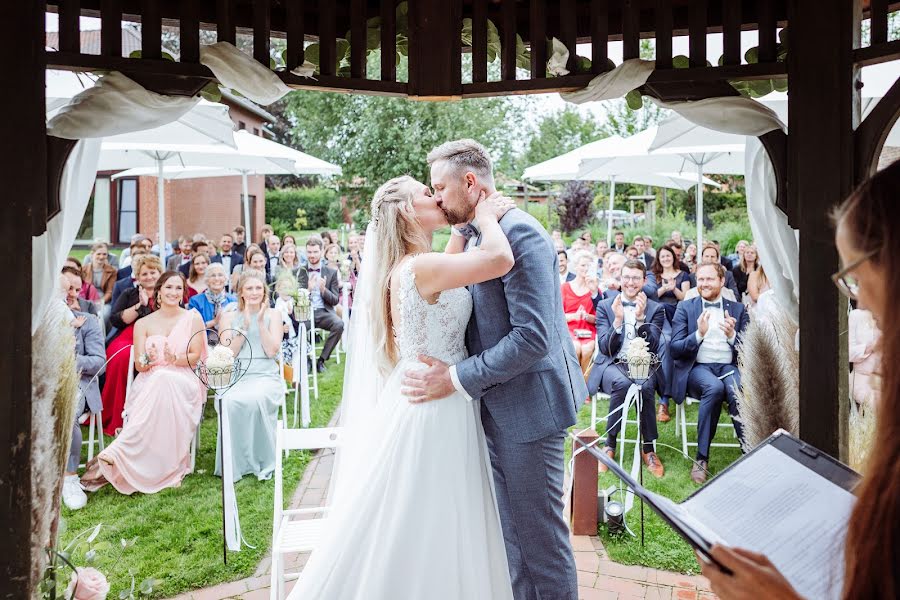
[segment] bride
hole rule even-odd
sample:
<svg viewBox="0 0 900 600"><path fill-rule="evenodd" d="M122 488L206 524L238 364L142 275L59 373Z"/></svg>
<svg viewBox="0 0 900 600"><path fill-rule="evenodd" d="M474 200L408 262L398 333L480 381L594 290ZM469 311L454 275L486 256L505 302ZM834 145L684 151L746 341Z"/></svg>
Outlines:
<svg viewBox="0 0 900 600"><path fill-rule="evenodd" d="M478 251L462 253L462 237L453 237L446 253L432 252L432 232L447 225L447 218L424 184L406 176L387 181L375 194L354 307L341 419L348 443L338 451L330 496L334 498L323 544L314 551L290 596L291 600L372 600L512 598L507 560L494 493L492 474L477 401L470 402L457 393L435 402L411 403L402 393L401 382L405 370L425 366L417 357L428 355L453 364L466 357L465 333L473 302L465 286L504 276L513 266L512 250L497 221L514 205L497 194L479 201L475 221L483 236Z"/></svg>

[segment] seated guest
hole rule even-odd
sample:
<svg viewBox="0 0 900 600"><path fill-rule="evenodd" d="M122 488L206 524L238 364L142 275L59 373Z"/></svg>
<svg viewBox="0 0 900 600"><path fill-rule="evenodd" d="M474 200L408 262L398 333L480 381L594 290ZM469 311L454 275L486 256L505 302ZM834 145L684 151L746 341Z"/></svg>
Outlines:
<svg viewBox="0 0 900 600"><path fill-rule="evenodd" d="M64 477L62 492L63 503L71 510L78 510L87 504L87 497L83 490L77 473L82 449L82 432L78 420L86 409L95 414L100 412L102 405L97 374L102 370L105 360L104 339L99 320L94 316L81 312L73 311L72 325L75 333L75 346L76 368L80 375L78 398L74 415L71 445ZM65 280L64 288L68 292L69 281Z"/></svg>
<svg viewBox="0 0 900 600"><path fill-rule="evenodd" d="M633 239L633 246L637 252L637 259L645 265L646 270L650 270L652 266L654 257L647 249L646 244L645 237L638 235Z"/></svg>
<svg viewBox="0 0 900 600"><path fill-rule="evenodd" d="M606 253L609 249L609 245L605 239L601 239L596 243L595 252L596 256L598 257L597 262L597 271L598 275L602 272L603 264L603 258Z"/></svg>
<svg viewBox="0 0 900 600"><path fill-rule="evenodd" d="M881 370L881 332L875 322L871 312L865 309L853 308L848 316L849 342L849 360L852 365L852 371L850 377L851 396L856 403L867 408L876 406L879 393L879 381ZM850 304L855 305L855 301Z"/></svg>
<svg viewBox="0 0 900 600"><path fill-rule="evenodd" d="M166 271L158 280L153 291L155 311L136 323L134 330L135 367L138 371L127 406L128 419L118 437L88 464L81 483L91 492L108 483L121 493L129 495L138 492L151 494L170 487L178 487L191 468L190 448L197 429L207 391L193 371L193 366L207 352L202 320L197 312L183 308L185 289L185 278L176 271ZM159 258L151 255L160 265Z"/></svg>
<svg viewBox="0 0 900 600"><path fill-rule="evenodd" d="M188 307L196 310L201 315L206 329L217 329L223 311L229 306L236 302L236 297L232 294L227 293L225 289L226 278L224 268L221 264L215 263L207 267L205 275L207 289L200 293L193 295L189 300Z"/></svg>
<svg viewBox="0 0 900 600"><path fill-rule="evenodd" d="M233 242L232 251L243 259L246 253L247 248L247 244L245 240L245 230L243 226L237 226L232 230Z"/></svg>
<svg viewBox="0 0 900 600"><path fill-rule="evenodd" d="M614 231L614 245L611 249L620 254L624 254L626 249L625 238L624 233L620 231Z"/></svg>
<svg viewBox="0 0 900 600"><path fill-rule="evenodd" d="M102 296L96 288L82 275L82 287L79 293L79 297L101 306L103 305ZM83 272L83 267L81 263L77 258L69 256L64 260L64 267L70 267L75 269L80 272Z"/></svg>
<svg viewBox="0 0 900 600"><path fill-rule="evenodd" d="M80 293L82 289L83 283L81 272L72 266L67 266L62 268L62 279L67 283L65 301L70 310L81 312L95 316L98 315L97 307L94 303L80 297Z"/></svg>
<svg viewBox="0 0 900 600"><path fill-rule="evenodd" d="M150 242L147 238L141 235L137 235L132 238L131 246L129 248L129 254L124 261L126 264L120 266L117 272L117 281L130 277L132 273L132 264L136 256L150 253L144 241Z"/></svg>
<svg viewBox="0 0 900 600"><path fill-rule="evenodd" d="M600 288L603 292L605 299L611 298L618 294L621 286L620 282L621 270L626 261L625 256L611 249L603 256L604 265L603 272L600 281Z"/></svg>
<svg viewBox="0 0 900 600"><path fill-rule="evenodd" d="M93 285L96 289L102 293L102 304L111 304L113 291L117 278L117 270L108 261L109 254L107 245L101 241L93 245L90 257L82 269L82 276L85 282Z"/></svg>
<svg viewBox="0 0 900 600"><path fill-rule="evenodd" d="M689 244L685 250L684 255L683 262L689 269L690 273L692 273L696 270L697 262L697 246L694 244Z"/></svg>
<svg viewBox="0 0 900 600"><path fill-rule="evenodd" d="M593 262L591 255L587 252L583 251L575 256L575 278L562 284L561 291L563 310L571 338L575 347L575 353L581 365L582 372L586 374L591 364L591 359L594 351L597 332L595 311L591 296L591 292L586 279Z"/></svg>
<svg viewBox="0 0 900 600"><path fill-rule="evenodd" d="M234 248L234 239L232 234L226 233L220 237L220 251L212 261L212 263L218 263L222 264L225 270L226 277L229 278L235 266L242 263L243 259L242 255L237 253Z"/></svg>
<svg viewBox="0 0 900 600"><path fill-rule="evenodd" d="M716 249L719 254L719 262L725 267L726 271L731 271L734 265L732 264L730 260L721 254L721 248L720 244L718 240L710 240L710 242Z"/></svg>
<svg viewBox="0 0 900 600"><path fill-rule="evenodd" d="M179 266L177 270L186 278L188 278L190 274L190 268L194 258L202 254L209 258L209 246L205 239L201 240L195 241L191 244L190 256L189 260Z"/></svg>
<svg viewBox="0 0 900 600"><path fill-rule="evenodd" d="M334 307L340 302L340 291L337 272L322 264L323 244L322 239L316 236L312 236L307 240L306 247L308 262L308 267L300 271L298 278L299 286L307 288L310 292L310 298L315 327L329 332L328 337L324 344L322 352L318 359L316 367L319 372L324 372L326 363L341 337L343 333L343 321L337 315Z"/></svg>
<svg viewBox="0 0 900 600"><path fill-rule="evenodd" d="M167 259L166 266L166 270L178 270L181 266L189 263L191 259L191 251L192 241L190 237L186 236L180 236L178 239L178 246L175 253Z"/></svg>
<svg viewBox="0 0 900 600"><path fill-rule="evenodd" d="M281 239L276 235L272 234L266 239L267 245L266 251L268 262L266 268L267 273L274 276L274 271L276 270L279 263L279 256L281 249Z"/></svg>
<svg viewBox="0 0 900 600"><path fill-rule="evenodd" d="M210 265L210 260L208 256L204 254L197 254L191 261L187 283L187 297L189 299L196 295L204 292L208 288L205 276L207 270Z"/></svg>
<svg viewBox="0 0 900 600"><path fill-rule="evenodd" d="M248 248L246 257L243 263L235 267L231 276L231 289L236 290L237 284L240 276L244 270L259 270L265 272L267 260L265 255L256 244L251 244ZM271 283L270 276L266 273L266 278L267 284Z"/></svg>
<svg viewBox="0 0 900 600"><path fill-rule="evenodd" d="M650 254L653 259L656 255L656 251L653 245L653 241L652 237L648 235L643 235L644 241L645 251Z"/></svg>
<svg viewBox="0 0 900 600"><path fill-rule="evenodd" d="M598 390L610 395L610 407L607 422L607 440L603 451L613 459L615 453L616 441L623 418L621 408L632 383L625 365L616 360L624 361L630 341L639 336L647 340L650 353L657 353L664 319L664 311L659 304L648 299L641 289L645 276L644 264L637 260L628 260L621 271L622 292L613 298L601 302L597 314L598 351L588 379L588 391L595 394ZM654 415L656 384L658 369L641 385L641 410L639 418L643 443L642 454L644 463L652 474L658 478L664 476L664 467L654 451L653 443L658 437L656 421ZM607 471L606 467L600 464L600 472Z"/></svg>
<svg viewBox="0 0 900 600"><path fill-rule="evenodd" d="M733 266L737 266L740 264L744 250L747 247L751 245L748 241L744 240L739 240L736 245L734 253L726 256Z"/></svg>
<svg viewBox="0 0 900 600"><path fill-rule="evenodd" d="M733 418L738 415L735 393L740 386L741 379L737 364L737 346L749 321L749 316L743 304L722 298L726 271L719 262L705 262L697 268L697 285L700 296L683 302L678 306L673 322L673 336L669 347L675 361L671 394L679 404L688 395L699 399L698 438L696 461L690 474L695 484L706 481L710 444L715 435L723 401L727 403L729 413ZM734 420L735 433L743 441L742 428L739 420Z"/></svg>
<svg viewBox="0 0 900 600"><path fill-rule="evenodd" d="M134 325L140 319L149 315L155 306L154 290L161 273L162 266L159 258L152 255L142 255L134 258L132 264L137 273L137 283L122 293L112 308L109 321L116 331L106 350L108 363L105 382L102 393L103 403L103 422L105 434L113 436L123 423L122 417L129 368L129 349L134 339Z"/></svg>
<svg viewBox="0 0 900 600"><path fill-rule="evenodd" d="M560 285L575 279L575 274L568 271L568 254L564 248L557 250Z"/></svg>
<svg viewBox="0 0 900 600"><path fill-rule="evenodd" d="M133 271L133 264L137 256L149 254L143 245L139 242L131 248L131 255L129 265L120 269L117 273L117 282L113 289L113 294L111 299L114 307L120 295L127 289L134 286L134 282L136 278Z"/></svg>
<svg viewBox="0 0 900 600"><path fill-rule="evenodd" d="M238 301L237 310L226 311L221 320L222 342L233 350L238 360L246 361L247 371L223 395L221 405L229 415L232 464L235 482L247 474L253 474L260 480L270 479L275 469L275 432L278 410L286 390L276 359L282 344L283 322L281 311L269 308L269 294L264 272L247 268L241 275L236 290ZM220 436L217 440L215 475L222 476L221 449L222 440ZM234 335L235 330L243 335Z"/></svg>
<svg viewBox="0 0 900 600"><path fill-rule="evenodd" d="M755 271L749 274L747 284L747 292L749 296L751 308L756 306L759 301L761 296L766 292L772 289L762 264L760 263Z"/></svg>
<svg viewBox="0 0 900 600"><path fill-rule="evenodd" d="M280 254L278 264L272 274L273 278L277 280L281 277L283 273L288 273L296 280L298 274L302 267L297 252L296 246L292 245L287 245L282 248Z"/></svg>
<svg viewBox="0 0 900 600"><path fill-rule="evenodd" d="M701 263L716 263L721 264L718 247L711 242L704 245L701 257ZM736 301L740 301L741 297L734 277L730 270L726 269L725 274L725 287L731 290Z"/></svg>
<svg viewBox="0 0 900 600"><path fill-rule="evenodd" d="M688 273L692 273L695 268L693 270L684 260L684 246L680 243L670 239L665 242L664 245L669 246L674 250L678 261L678 267L679 269Z"/></svg>
<svg viewBox="0 0 900 600"><path fill-rule="evenodd" d="M746 245L740 252L740 260L732 270L732 274L737 286L738 294L737 298L742 300L747 291L747 287L749 276L758 268L759 264L756 247L752 245Z"/></svg>
<svg viewBox="0 0 900 600"><path fill-rule="evenodd" d="M638 249L633 246L628 246L625 250L624 254L627 260L636 260L639 254Z"/></svg>
<svg viewBox="0 0 900 600"><path fill-rule="evenodd" d="M269 237L275 233L271 225L265 223L261 229L260 239L261 241L259 246L266 256L267 260L269 258L270 254L269 250L267 246L267 241Z"/></svg>
<svg viewBox="0 0 900 600"><path fill-rule="evenodd" d="M287 234L282 237L282 248L283 248L289 245L293 245L296 246L296 239L292 234Z"/></svg>
<svg viewBox="0 0 900 600"><path fill-rule="evenodd" d="M134 250L136 245L142 247L146 253L151 253L152 243L148 237L142 234L136 233L131 237L129 247L123 251L118 264L119 272L118 279L123 278L122 270L130 266L135 255Z"/></svg>
<svg viewBox="0 0 900 600"><path fill-rule="evenodd" d="M341 250L340 246L336 244L332 244L327 246L324 253L326 266L339 272L339 279L341 276L341 262L342 264Z"/></svg>

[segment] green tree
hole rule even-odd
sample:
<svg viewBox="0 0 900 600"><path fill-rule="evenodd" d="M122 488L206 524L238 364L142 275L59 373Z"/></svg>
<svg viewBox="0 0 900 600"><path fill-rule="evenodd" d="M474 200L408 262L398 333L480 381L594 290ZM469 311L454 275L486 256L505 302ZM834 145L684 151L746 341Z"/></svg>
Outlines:
<svg viewBox="0 0 900 600"><path fill-rule="evenodd" d="M567 107L544 117L538 124L522 157L523 168L539 163L575 149L590 142L608 136L601 125L591 117L584 115L573 107Z"/></svg>

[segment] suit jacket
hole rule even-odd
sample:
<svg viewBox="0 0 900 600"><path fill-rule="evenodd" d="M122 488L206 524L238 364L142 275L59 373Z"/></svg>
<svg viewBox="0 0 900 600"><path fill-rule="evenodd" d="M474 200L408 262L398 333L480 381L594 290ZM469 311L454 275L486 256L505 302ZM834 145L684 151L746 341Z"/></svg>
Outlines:
<svg viewBox="0 0 900 600"><path fill-rule="evenodd" d="M118 269L116 278L118 282L123 279L130 278L132 274L133 270L130 264L128 266Z"/></svg>
<svg viewBox="0 0 900 600"><path fill-rule="evenodd" d="M612 309L614 297L600 303L597 310L596 317L598 351L594 358L594 363L591 369L587 385L590 393L596 393L599 389L605 369L613 365L622 346L625 330L623 325L622 333L617 333L613 327L615 316ZM645 323L637 328L637 335L642 336L647 340L650 352L658 353L660 339L665 317L665 312L661 304L648 299L645 314Z"/></svg>
<svg viewBox="0 0 900 600"><path fill-rule="evenodd" d="M80 373L80 381L79 385L81 394L79 405L81 409L79 413L83 412L84 406L82 402L86 403L92 413L98 413L102 408L102 403L98 380L93 378L104 368L106 355L104 339L100 323L97 317L83 312L73 311L76 316L85 316L86 320L80 328L75 329L75 342L76 368Z"/></svg>
<svg viewBox="0 0 900 600"><path fill-rule="evenodd" d="M96 316L98 315L96 305L92 302L85 299L78 297L79 311L76 311Z"/></svg>
<svg viewBox="0 0 900 600"><path fill-rule="evenodd" d="M702 312L704 300L700 296L680 302L673 319L670 349L674 362L672 389L672 395L677 402L681 402L686 395L688 376L696 361L698 351L702 342L698 342L696 337L697 327L697 320ZM724 310L736 320L736 338L732 348L732 358L731 362L736 368L738 348L744 331L749 323L749 315L742 303L732 301L722 298Z"/></svg>
<svg viewBox="0 0 900 600"><path fill-rule="evenodd" d="M114 308L120 296L127 290L134 287L134 281L130 276L127 278L118 280L114 286L111 300L111 304Z"/></svg>
<svg viewBox="0 0 900 600"><path fill-rule="evenodd" d="M117 280L117 270L113 265L106 263L103 267L103 274L101 280L100 291L102 295L103 302L107 304L111 302L113 289ZM93 266L92 262L88 262L82 269L82 277L84 281L93 284Z"/></svg>
<svg viewBox="0 0 900 600"><path fill-rule="evenodd" d="M177 270L181 265L182 258L182 254L174 254L168 258L166 262L166 270L169 271Z"/></svg>
<svg viewBox="0 0 900 600"><path fill-rule="evenodd" d="M505 214L500 225L511 246L515 261L513 268L503 277L469 286L475 304L465 337L470 357L455 365L458 381L471 397L482 399L482 406L511 440L518 443L530 442L561 432L576 422L576 408L589 396L563 313L557 258L552 239L536 219L524 211L513 209ZM470 247L480 244L480 236L469 241Z"/></svg>
<svg viewBox="0 0 900 600"><path fill-rule="evenodd" d="M243 263L243 256L237 253L232 250L231 255L230 269L228 270L227 275L231 275L235 266ZM223 264L223 258L221 254L216 254L210 257L211 263L216 263Z"/></svg>
<svg viewBox="0 0 900 600"><path fill-rule="evenodd" d="M643 261L645 265L648 272L650 271L655 260L654 256L647 252L643 252Z"/></svg>
<svg viewBox="0 0 900 600"><path fill-rule="evenodd" d="M320 261L321 275L326 281L325 290L321 294L325 311L334 312L334 306L340 303L340 285L337 271L324 265L324 261ZM309 274L307 269L301 268L297 275L298 284L300 288L308 288L309 278Z"/></svg>

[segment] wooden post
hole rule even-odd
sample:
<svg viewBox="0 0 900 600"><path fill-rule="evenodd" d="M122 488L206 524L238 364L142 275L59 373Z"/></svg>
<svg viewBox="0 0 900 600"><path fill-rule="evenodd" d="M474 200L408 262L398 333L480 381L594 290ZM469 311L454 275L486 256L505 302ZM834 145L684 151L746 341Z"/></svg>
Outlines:
<svg viewBox="0 0 900 600"><path fill-rule="evenodd" d="M576 455L574 460L572 494L572 535L597 535L598 519L598 460L587 451L583 451ZM578 434L585 444L589 444L599 437L595 431L589 429ZM573 453L578 451L581 446L578 442L573 441Z"/></svg>
<svg viewBox="0 0 900 600"><path fill-rule="evenodd" d="M6 123L8 139L21 142L29 151L23 152L18 144L6 143L0 150L0 175L9 187L6 198L0 205L0 234L6 254L19 248L15 267L7 272L6 293L0 295L0 306L5 318L5 345L0 365L0 528L0 598L32 598L35 592L31 579L32 559L43 549L31 547L31 415L31 336L32 274L31 237L34 228L31 222L32 206L46 206L48 184L46 159L44 26L46 3L40 0L7 3L4 13L7 32L0 42L0 52L5 58L6 75L15 85L15 93L3 94L0 103L4 114L16 116Z"/></svg>
<svg viewBox="0 0 900 600"><path fill-rule="evenodd" d="M841 460L847 460L848 418L848 370L847 303L829 278L840 267L828 211L852 190L854 169L852 147L854 128L859 118L859 97L854 85L857 73L852 60L852 50L859 45L860 0L815 4L793 0L788 5L791 28L791 51L788 57L788 74L790 82L787 191L790 205L796 206L800 233L800 436L807 442Z"/></svg>
<svg viewBox="0 0 900 600"><path fill-rule="evenodd" d="M462 97L461 54L462 0L419 0L409 4L409 69L408 92L410 97L422 100L445 100ZM478 61L478 57L473 52L473 61ZM473 21L473 36L475 25Z"/></svg>

